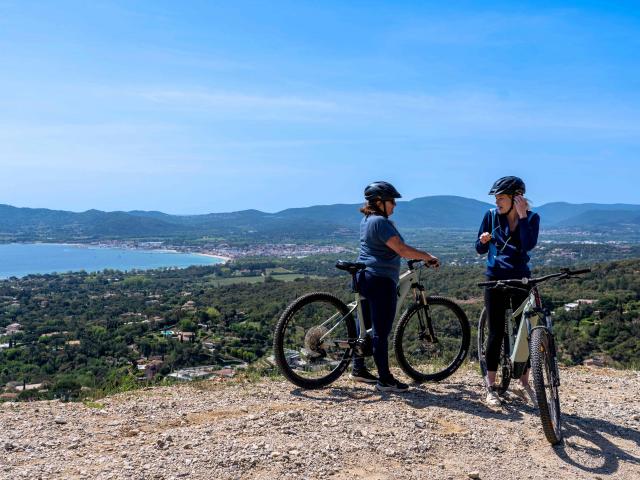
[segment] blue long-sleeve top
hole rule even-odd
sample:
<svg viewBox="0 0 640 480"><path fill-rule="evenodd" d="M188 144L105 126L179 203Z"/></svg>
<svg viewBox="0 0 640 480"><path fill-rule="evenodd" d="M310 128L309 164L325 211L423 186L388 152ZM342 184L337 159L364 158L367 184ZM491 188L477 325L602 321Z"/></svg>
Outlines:
<svg viewBox="0 0 640 480"><path fill-rule="evenodd" d="M494 280L521 278L530 276L530 270L528 264L530 257L528 253L536 246L538 238L540 219L539 214L529 211L526 218L519 219L516 228L511 232L506 214L501 216L494 208L485 212L475 244L476 251L480 254L488 254L487 261L487 268L485 274L489 279ZM491 241L483 245L478 238L484 232L489 232L492 236Z"/></svg>

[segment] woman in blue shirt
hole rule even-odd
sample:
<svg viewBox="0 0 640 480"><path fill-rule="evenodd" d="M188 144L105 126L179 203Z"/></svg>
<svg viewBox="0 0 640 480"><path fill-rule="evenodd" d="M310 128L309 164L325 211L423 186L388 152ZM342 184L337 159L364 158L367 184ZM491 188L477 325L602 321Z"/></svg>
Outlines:
<svg viewBox="0 0 640 480"><path fill-rule="evenodd" d="M389 369L388 360L388 339L396 312L397 296L397 286L399 279L401 257L422 260L434 266L439 266L439 260L430 254L407 245L394 224L389 218L393 214L396 204L396 199L401 197L397 190L388 182L378 181L367 186L364 192L366 203L360 210L364 216L360 225L360 250L358 261L364 263L367 267L359 272L356 279L360 293L367 299L372 328L373 355L379 377L374 376L366 369L363 358L354 358L351 379L367 383L376 383L377 390L399 392L408 390L408 386L394 378Z"/></svg>
<svg viewBox="0 0 640 480"><path fill-rule="evenodd" d="M530 211L528 202L523 196L526 190L524 182L519 177L509 176L497 179L488 194L495 195L496 208L486 212L479 230L475 246L478 254L488 254L485 276L490 280L518 279L530 277L528 252L536 246L538 236L540 219L539 215ZM495 382L501 347L504 339L505 321L505 311L508 307L510 297L515 307L521 304L527 296L526 292L517 293L485 288L484 299L489 321L489 332L486 355L487 371L486 383L488 387L486 401L489 406L497 407L502 404L497 392ZM520 379L521 387L517 393L535 405L535 395L529 384L529 368Z"/></svg>

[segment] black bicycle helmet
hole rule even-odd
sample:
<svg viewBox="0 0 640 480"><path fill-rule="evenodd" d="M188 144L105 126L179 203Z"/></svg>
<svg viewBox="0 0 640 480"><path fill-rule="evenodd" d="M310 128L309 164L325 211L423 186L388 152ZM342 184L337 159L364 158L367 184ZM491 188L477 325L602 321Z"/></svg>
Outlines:
<svg viewBox="0 0 640 480"><path fill-rule="evenodd" d="M378 199L383 200L388 200L397 198L401 198L401 194L396 190L394 186L387 182L383 181L377 181L370 184L365 188L364 193L365 199L368 201L372 201Z"/></svg>
<svg viewBox="0 0 640 480"><path fill-rule="evenodd" d="M488 194L491 195L505 194L510 195L523 195L526 191L526 187L524 182L521 178L514 176L505 176L495 181Z"/></svg>

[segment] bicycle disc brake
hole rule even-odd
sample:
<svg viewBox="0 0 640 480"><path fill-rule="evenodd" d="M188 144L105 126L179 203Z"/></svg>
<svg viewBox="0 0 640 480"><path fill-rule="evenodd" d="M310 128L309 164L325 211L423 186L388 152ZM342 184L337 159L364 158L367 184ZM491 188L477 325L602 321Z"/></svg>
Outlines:
<svg viewBox="0 0 640 480"><path fill-rule="evenodd" d="M304 352L307 356L313 359L318 359L326 356L326 352L323 347L322 338L328 331L324 326L316 326L309 329L305 335L304 344L305 345Z"/></svg>

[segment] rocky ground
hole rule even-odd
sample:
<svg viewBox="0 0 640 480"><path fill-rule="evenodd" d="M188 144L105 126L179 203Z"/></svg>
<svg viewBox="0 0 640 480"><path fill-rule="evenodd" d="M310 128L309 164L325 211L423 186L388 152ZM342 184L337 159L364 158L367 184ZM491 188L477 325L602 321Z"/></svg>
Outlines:
<svg viewBox="0 0 640 480"><path fill-rule="evenodd" d="M559 479L640 479L640 372L577 368L562 370L562 398L565 442L552 448L544 438L536 409L513 397L499 413L486 409L481 400L481 381L474 369L469 368L440 384L417 386L405 394L379 394L372 387L351 383L346 377L325 390L303 391L283 381L265 380L259 383L230 383L208 382L143 390L109 397L93 404L45 402L0 405L0 479L274 479L278 478L305 479Z"/></svg>

